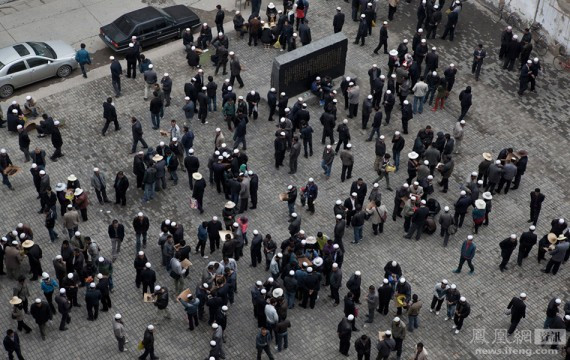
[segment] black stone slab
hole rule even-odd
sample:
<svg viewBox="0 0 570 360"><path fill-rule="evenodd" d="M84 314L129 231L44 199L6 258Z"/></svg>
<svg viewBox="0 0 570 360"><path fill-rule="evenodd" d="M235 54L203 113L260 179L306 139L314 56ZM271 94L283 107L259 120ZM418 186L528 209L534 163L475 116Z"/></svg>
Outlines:
<svg viewBox="0 0 570 360"><path fill-rule="evenodd" d="M346 59L348 44L348 40L342 32L325 37L306 46L302 46L293 51L285 53L275 58L273 62L271 78L271 86L275 88L278 93L285 92L289 97L309 90L312 82L317 75L321 77L328 76L335 78L343 75L345 71Z"/></svg>

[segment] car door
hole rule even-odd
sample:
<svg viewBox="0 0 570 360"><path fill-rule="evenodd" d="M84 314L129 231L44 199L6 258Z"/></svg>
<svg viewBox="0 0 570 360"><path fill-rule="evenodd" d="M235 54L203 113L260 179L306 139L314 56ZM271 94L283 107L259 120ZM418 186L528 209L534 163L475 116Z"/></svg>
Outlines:
<svg viewBox="0 0 570 360"><path fill-rule="evenodd" d="M140 42L143 47L153 43L156 39L153 39L154 31L154 21L151 21L141 24L138 25L135 31L135 35L137 36L137 40Z"/></svg>
<svg viewBox="0 0 570 360"><path fill-rule="evenodd" d="M173 27L171 23L166 19L163 18L159 20L155 24L157 36L157 41L163 41L171 37L177 33L178 29L174 28Z"/></svg>
<svg viewBox="0 0 570 360"><path fill-rule="evenodd" d="M6 74L7 82L16 88L21 87L31 82L30 77L30 73L25 63L22 59L21 61L11 64Z"/></svg>
<svg viewBox="0 0 570 360"><path fill-rule="evenodd" d="M53 64L53 61L46 58L40 57L34 57L26 59L29 70L32 74L32 77L34 77L34 81L39 81L51 77L55 76L57 69Z"/></svg>

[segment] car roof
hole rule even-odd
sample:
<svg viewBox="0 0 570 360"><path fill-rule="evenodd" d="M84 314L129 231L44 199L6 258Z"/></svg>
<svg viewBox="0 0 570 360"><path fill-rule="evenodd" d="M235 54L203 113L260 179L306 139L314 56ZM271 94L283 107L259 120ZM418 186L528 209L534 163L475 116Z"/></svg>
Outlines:
<svg viewBox="0 0 570 360"><path fill-rule="evenodd" d="M130 19L134 22L139 23L147 21L147 20L155 18L159 16L162 17L163 14L160 11L155 8L151 6L148 6L125 14L124 16L128 17Z"/></svg>
<svg viewBox="0 0 570 360"><path fill-rule="evenodd" d="M0 49L0 62L4 63L6 65L22 58L14 48L14 46L19 44L15 44L11 46Z"/></svg>

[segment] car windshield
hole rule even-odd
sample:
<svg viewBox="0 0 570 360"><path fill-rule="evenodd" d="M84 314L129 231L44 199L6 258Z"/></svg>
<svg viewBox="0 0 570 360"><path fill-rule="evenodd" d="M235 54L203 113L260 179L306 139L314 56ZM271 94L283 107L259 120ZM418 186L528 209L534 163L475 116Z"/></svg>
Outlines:
<svg viewBox="0 0 570 360"><path fill-rule="evenodd" d="M123 34L128 35L129 35L134 27L135 24L128 18L124 16L121 16L121 17L117 19L114 23L114 24Z"/></svg>
<svg viewBox="0 0 570 360"><path fill-rule="evenodd" d="M27 42L27 43L34 51L37 56L41 56L49 58L54 59L57 57L55 51L47 44L43 42Z"/></svg>

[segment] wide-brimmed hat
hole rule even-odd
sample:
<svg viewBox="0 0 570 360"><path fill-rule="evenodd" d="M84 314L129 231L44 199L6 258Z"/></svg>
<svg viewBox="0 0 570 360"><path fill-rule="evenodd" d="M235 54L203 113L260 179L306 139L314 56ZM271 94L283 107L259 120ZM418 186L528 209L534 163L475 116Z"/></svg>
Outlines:
<svg viewBox="0 0 570 360"><path fill-rule="evenodd" d="M391 50L389 53L390 56L394 56L398 55L398 51L396 50Z"/></svg>
<svg viewBox="0 0 570 360"><path fill-rule="evenodd" d="M157 162L162 160L163 158L164 157L158 154L157 154L153 156L152 159L153 161Z"/></svg>
<svg viewBox="0 0 570 360"><path fill-rule="evenodd" d="M306 240L306 244L316 244L317 241L315 237L313 236L308 236Z"/></svg>
<svg viewBox="0 0 570 360"><path fill-rule="evenodd" d="M231 201L229 201L225 204L225 208L231 209L235 207L235 203Z"/></svg>
<svg viewBox="0 0 570 360"><path fill-rule="evenodd" d="M562 234L561 234L557 237L557 241L563 241L567 239L567 237L566 237Z"/></svg>
<svg viewBox="0 0 570 360"><path fill-rule="evenodd" d="M66 185L63 183L57 183L55 189L55 191L62 191L66 190Z"/></svg>
<svg viewBox="0 0 570 360"><path fill-rule="evenodd" d="M78 196L82 194L83 193L83 189L79 188L77 188L76 190L75 188L74 195L74 196Z"/></svg>
<svg viewBox="0 0 570 360"><path fill-rule="evenodd" d="M492 200L492 196L491 192L484 192L482 195L483 199L490 200Z"/></svg>
<svg viewBox="0 0 570 360"><path fill-rule="evenodd" d="M486 160L491 161L492 159L492 154L487 152L486 152L482 154L483 158Z"/></svg>
<svg viewBox="0 0 570 360"><path fill-rule="evenodd" d="M203 178L201 174L197 172L196 172L192 174L192 178L195 180L201 180Z"/></svg>
<svg viewBox="0 0 570 360"><path fill-rule="evenodd" d="M547 236L548 241L552 244L555 244L557 242L557 238L556 234L552 233L549 233Z"/></svg>
<svg viewBox="0 0 570 360"><path fill-rule="evenodd" d="M283 289L279 288L277 288L273 290L272 294L274 298L278 298L282 296L283 296Z"/></svg>
<svg viewBox="0 0 570 360"><path fill-rule="evenodd" d="M525 150L518 150L516 154L520 157L527 156L528 154L529 153Z"/></svg>
<svg viewBox="0 0 570 360"><path fill-rule="evenodd" d="M10 301L9 300L10 304L15 305L21 304L23 301L23 300L16 296L13 296L11 300Z"/></svg>
<svg viewBox="0 0 570 360"><path fill-rule="evenodd" d="M22 245L23 248L29 248L33 246L34 244L35 243L31 240L27 240L23 242Z"/></svg>
<svg viewBox="0 0 570 360"><path fill-rule="evenodd" d="M413 151L409 153L408 152L408 157L413 160L418 158L419 156L419 154L414 151Z"/></svg>
<svg viewBox="0 0 570 360"><path fill-rule="evenodd" d="M475 202L475 207L478 209L484 209L486 208L486 204L484 200L480 199L477 199Z"/></svg>
<svg viewBox="0 0 570 360"><path fill-rule="evenodd" d="M318 267L322 265L324 261L321 257L318 257L314 258L312 262L315 267Z"/></svg>
<svg viewBox="0 0 570 360"><path fill-rule="evenodd" d="M68 176L67 180L70 181L76 181L77 179L78 178L74 175L72 174Z"/></svg>

